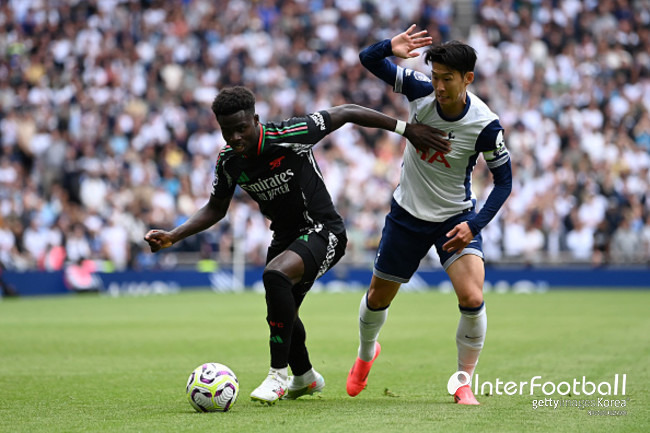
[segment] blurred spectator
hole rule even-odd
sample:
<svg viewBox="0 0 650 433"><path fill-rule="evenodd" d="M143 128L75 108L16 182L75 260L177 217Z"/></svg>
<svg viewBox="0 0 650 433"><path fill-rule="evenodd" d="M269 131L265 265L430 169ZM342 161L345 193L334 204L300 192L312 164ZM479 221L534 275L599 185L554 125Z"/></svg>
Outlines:
<svg viewBox="0 0 650 433"><path fill-rule="evenodd" d="M606 220L601 220L598 224L594 232L592 263L595 265L602 265L609 262L611 237L610 229Z"/></svg>
<svg viewBox="0 0 650 433"><path fill-rule="evenodd" d="M23 246L33 262L36 262L44 256L50 244L48 229L43 225L42 225L38 219L34 218L30 222L29 226L25 230L22 238L23 240Z"/></svg>
<svg viewBox="0 0 650 433"><path fill-rule="evenodd" d="M642 249L642 243L638 233L633 229L630 216L626 215L613 233L611 243L611 255L614 262L623 264L633 262Z"/></svg>
<svg viewBox="0 0 650 433"><path fill-rule="evenodd" d="M65 245L67 260L77 263L84 259L90 259L92 255L90 244L83 225L79 223L77 223L72 226L72 230L68 233Z"/></svg>
<svg viewBox="0 0 650 433"><path fill-rule="evenodd" d="M125 226L118 224L119 214L113 213L106 224L100 229L99 239L101 243L101 257L111 262L115 270L125 270L129 261L130 253L128 233Z"/></svg>
<svg viewBox="0 0 650 433"><path fill-rule="evenodd" d="M541 262L542 258L541 254L545 244L545 239L544 234L540 228L539 229L540 223L539 218L533 213L525 228L525 232L524 236L525 242L523 257L526 262L532 264L537 264Z"/></svg>
<svg viewBox="0 0 650 433"><path fill-rule="evenodd" d="M12 264L13 258L17 253L16 238L14 234L5 220L2 214L0 214L0 264Z"/></svg>
<svg viewBox="0 0 650 433"><path fill-rule="evenodd" d="M646 217L645 222L641 230L641 242L642 246L641 255L645 259L647 263L650 262L650 212Z"/></svg>
<svg viewBox="0 0 650 433"><path fill-rule="evenodd" d="M574 226L567 234L567 246L572 256L572 258L581 261L586 261L592 259L594 239L594 230L579 219L576 219Z"/></svg>

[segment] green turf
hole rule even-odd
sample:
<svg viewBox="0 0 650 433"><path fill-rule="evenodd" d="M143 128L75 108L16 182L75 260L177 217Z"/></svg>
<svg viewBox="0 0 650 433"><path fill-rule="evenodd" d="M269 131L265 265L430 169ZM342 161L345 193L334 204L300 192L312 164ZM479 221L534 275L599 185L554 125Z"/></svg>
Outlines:
<svg viewBox="0 0 650 433"><path fill-rule="evenodd" d="M455 296L436 292L400 294L392 306L380 339L384 348L371 373L368 388L354 399L345 394L345 377L356 355L358 305L362 293L315 293L308 295L302 310L313 364L324 376L328 384L320 397L308 397L267 407L252 403L247 395L263 380L268 368L268 346L264 299L262 294L215 294L211 292L187 292L168 296L112 298L93 296L5 300L0 303L0 432L185 432L221 431L250 432L381 432L482 431L515 432L650 431L649 403L650 317L647 312L650 296L648 291L556 291L540 294L486 294L490 328L478 371L481 381L527 381L537 375L556 383L586 376L595 382L612 381L614 373L627 374L626 416L596 416L576 408L532 408L532 399L547 397L538 391L535 395L479 395L480 407L464 407L453 404L446 390L447 379L455 368L455 330L458 318ZM237 373L241 384L240 398L229 413L196 414L183 395L187 376L198 364L210 361L225 363ZM581 397L556 395L552 398L576 399Z"/></svg>

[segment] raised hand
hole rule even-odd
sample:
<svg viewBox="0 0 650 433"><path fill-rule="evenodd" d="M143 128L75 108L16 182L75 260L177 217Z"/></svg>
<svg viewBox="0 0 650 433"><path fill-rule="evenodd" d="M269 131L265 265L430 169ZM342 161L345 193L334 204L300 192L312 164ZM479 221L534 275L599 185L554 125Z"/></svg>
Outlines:
<svg viewBox="0 0 650 433"><path fill-rule="evenodd" d="M406 59L417 57L421 54L413 51L416 49L426 46L431 45L433 41L432 37L428 36L427 30L425 30L411 34L415 29L416 25L412 24L406 31L397 35L391 39L392 52L395 56Z"/></svg>

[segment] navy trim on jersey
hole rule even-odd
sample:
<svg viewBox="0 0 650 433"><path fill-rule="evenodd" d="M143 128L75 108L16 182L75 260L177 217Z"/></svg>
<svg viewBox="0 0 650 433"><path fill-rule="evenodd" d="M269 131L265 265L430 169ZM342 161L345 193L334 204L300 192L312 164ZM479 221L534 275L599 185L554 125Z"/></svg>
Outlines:
<svg viewBox="0 0 650 433"><path fill-rule="evenodd" d="M466 94L466 103L464 108L462 112L456 117L452 118L445 116L441 108L440 104L439 104L436 99L436 108L437 112L441 119L450 122L454 122L459 120L463 118L467 113L470 108L471 104L471 100L469 94Z"/></svg>
<svg viewBox="0 0 650 433"><path fill-rule="evenodd" d="M485 126L485 127L478 136L476 141L476 145L475 149L479 152L485 152L494 150L496 147L496 139L499 133L505 129L500 125L499 119L496 119Z"/></svg>

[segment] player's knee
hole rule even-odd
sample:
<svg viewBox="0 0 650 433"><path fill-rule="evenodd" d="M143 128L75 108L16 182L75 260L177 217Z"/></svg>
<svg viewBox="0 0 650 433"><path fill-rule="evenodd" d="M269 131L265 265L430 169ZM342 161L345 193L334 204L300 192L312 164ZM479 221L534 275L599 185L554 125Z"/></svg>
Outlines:
<svg viewBox="0 0 650 433"><path fill-rule="evenodd" d="M279 278L287 280L293 285L294 285L300 282L302 278L302 272L293 268L287 267L280 267L268 265L264 270L262 277L262 280L266 288L268 288L270 282L275 281Z"/></svg>
<svg viewBox="0 0 650 433"><path fill-rule="evenodd" d="M459 305L465 308L470 309L474 309L480 307L483 302L483 293L479 290L477 291L473 291L468 293L464 293L458 294Z"/></svg>
<svg viewBox="0 0 650 433"><path fill-rule="evenodd" d="M296 284L301 281L305 271L305 268L302 257L295 252L290 250L286 250L274 258L266 265L263 274L263 281L265 275L276 273L281 274L290 280L292 284Z"/></svg>
<svg viewBox="0 0 650 433"><path fill-rule="evenodd" d="M290 278L284 273L280 271L276 270L265 270L263 273L262 278L267 294L270 290L279 289L285 289L290 290L293 284Z"/></svg>

